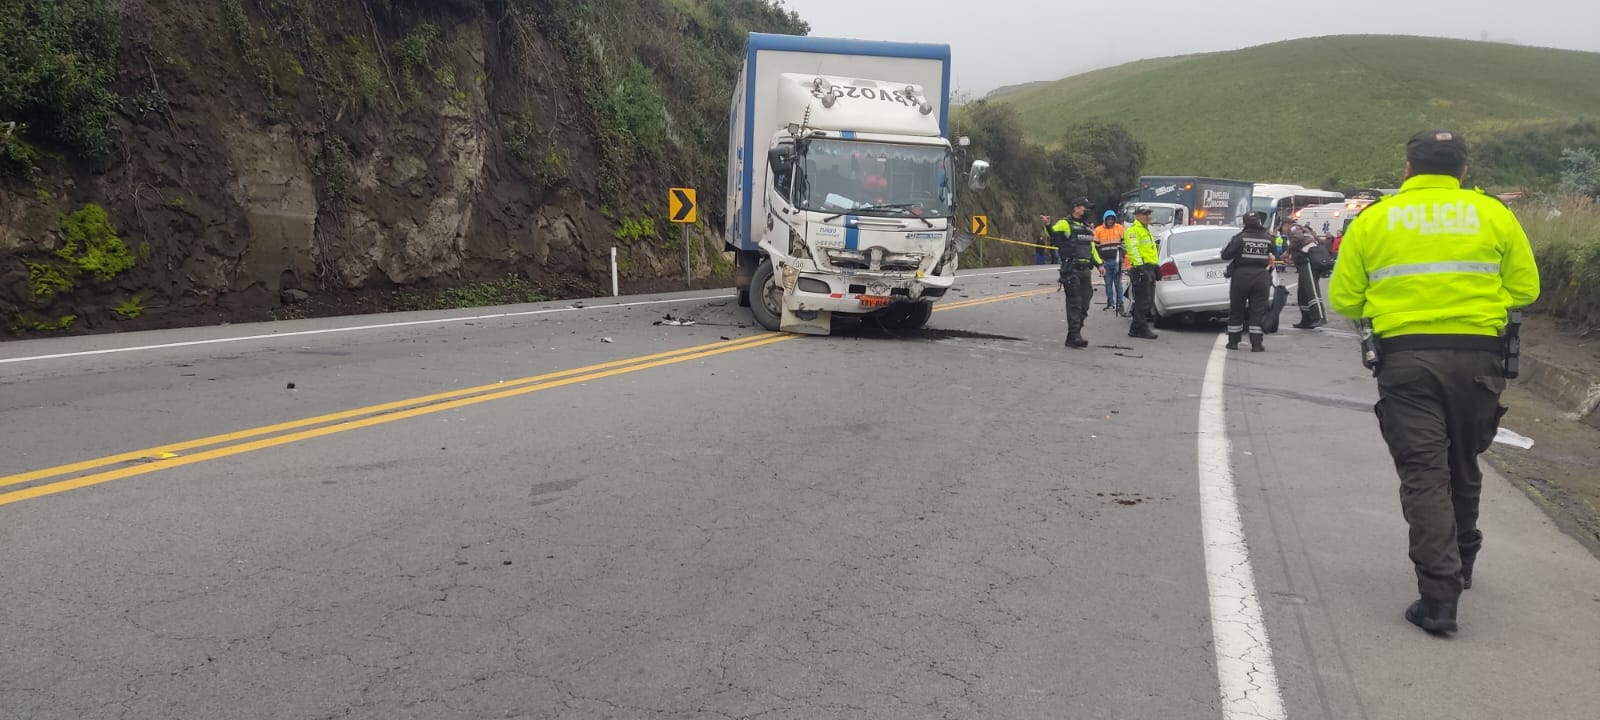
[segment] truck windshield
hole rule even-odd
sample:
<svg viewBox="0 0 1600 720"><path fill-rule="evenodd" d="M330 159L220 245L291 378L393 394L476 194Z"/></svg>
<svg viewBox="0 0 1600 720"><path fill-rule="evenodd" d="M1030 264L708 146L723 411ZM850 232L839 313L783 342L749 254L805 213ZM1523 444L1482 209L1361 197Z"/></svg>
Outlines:
<svg viewBox="0 0 1600 720"><path fill-rule="evenodd" d="M950 179L949 153L944 147L825 139L811 140L804 154L796 180L795 204L804 210L869 215L944 218L952 216L954 199Z"/></svg>
<svg viewBox="0 0 1600 720"><path fill-rule="evenodd" d="M1151 225L1170 225L1174 223L1175 219L1175 210L1172 208L1154 207L1151 210L1151 215L1148 223ZM1132 209L1124 212L1123 223L1132 223L1135 219Z"/></svg>

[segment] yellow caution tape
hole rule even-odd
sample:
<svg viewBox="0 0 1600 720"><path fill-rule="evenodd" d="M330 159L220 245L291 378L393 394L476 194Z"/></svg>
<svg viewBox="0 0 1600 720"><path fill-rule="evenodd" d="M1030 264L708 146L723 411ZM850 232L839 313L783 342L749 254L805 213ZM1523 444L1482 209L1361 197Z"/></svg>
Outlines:
<svg viewBox="0 0 1600 720"><path fill-rule="evenodd" d="M1055 250L1055 246L1044 245L1004 239L995 237L985 236L978 236L984 239L1010 244L1044 249L1049 250Z"/></svg>

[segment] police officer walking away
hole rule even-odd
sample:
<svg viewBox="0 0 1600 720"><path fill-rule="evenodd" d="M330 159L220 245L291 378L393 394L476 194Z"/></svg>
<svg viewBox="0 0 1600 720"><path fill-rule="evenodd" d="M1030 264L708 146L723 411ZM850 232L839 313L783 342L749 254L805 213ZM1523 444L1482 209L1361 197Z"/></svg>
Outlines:
<svg viewBox="0 0 1600 720"><path fill-rule="evenodd" d="M1364 351L1366 363L1374 367L1380 399L1373 408L1399 474L1402 510L1410 528L1410 557L1414 564L1420 596L1405 612L1406 620L1434 634L1457 630L1457 604L1462 590L1472 585L1473 564L1484 539L1477 525L1482 477L1477 457L1490 446L1505 408L1498 403L1513 354L1505 333L1509 311L1532 303L1540 293L1539 277L1528 239L1514 215L1495 198L1460 187L1468 165L1465 141L1449 131L1429 130L1412 137L1406 146L1406 179L1397 194L1367 207L1349 227L1331 283L1330 300L1334 311L1357 320L1375 337L1376 356Z"/></svg>
<svg viewBox="0 0 1600 720"><path fill-rule="evenodd" d="M1274 259L1274 236L1265 226L1265 213L1251 212L1244 217L1243 230L1234 236L1221 252L1221 258L1231 261L1227 272L1230 278L1230 306L1227 349L1238 349L1240 340L1248 327L1252 352L1264 352L1264 334L1263 319L1267 310L1272 283L1271 276Z"/></svg>
<svg viewBox="0 0 1600 720"><path fill-rule="evenodd" d="M1157 335L1149 329L1148 322L1153 309L1154 286L1158 276L1159 250L1148 226L1152 212L1149 207L1138 207L1134 214L1135 222L1126 229L1124 241L1130 264L1128 274L1133 303L1129 336L1142 339L1156 339Z"/></svg>
<svg viewBox="0 0 1600 720"><path fill-rule="evenodd" d="M1101 267L1102 263L1096 247L1094 229L1087 221L1086 215L1091 203L1085 197L1074 200L1070 217L1061 219L1051 224L1048 216L1043 217L1060 258L1060 280L1065 289L1068 332L1065 345L1070 348L1084 348L1089 344L1081 335L1089 306L1093 301L1092 270Z"/></svg>

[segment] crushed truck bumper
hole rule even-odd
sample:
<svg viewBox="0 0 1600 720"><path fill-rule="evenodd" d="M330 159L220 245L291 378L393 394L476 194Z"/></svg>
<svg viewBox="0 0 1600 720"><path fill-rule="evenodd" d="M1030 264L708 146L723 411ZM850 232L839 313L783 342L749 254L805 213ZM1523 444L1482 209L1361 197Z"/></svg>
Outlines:
<svg viewBox="0 0 1600 720"><path fill-rule="evenodd" d="M880 272L858 271L814 272L802 271L786 265L783 269L784 303L786 311L801 313L819 312L853 314L866 314L899 302L933 302L943 298L953 285L956 277L924 275L912 272Z"/></svg>

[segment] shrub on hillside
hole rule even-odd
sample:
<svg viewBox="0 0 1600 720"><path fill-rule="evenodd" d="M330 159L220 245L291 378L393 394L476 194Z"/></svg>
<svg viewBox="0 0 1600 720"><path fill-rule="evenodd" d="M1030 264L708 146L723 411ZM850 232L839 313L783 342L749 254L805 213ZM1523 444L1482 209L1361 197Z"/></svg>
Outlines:
<svg viewBox="0 0 1600 720"><path fill-rule="evenodd" d="M31 137L56 143L73 151L91 154L104 151L108 144L107 127L117 96L108 88L113 76L112 65L118 42L117 35L118 22L106 0L6 0L0 3L0 124L15 122ZM32 163L16 147L6 152L8 161L18 168Z"/></svg>
<svg viewBox="0 0 1600 720"><path fill-rule="evenodd" d="M1592 326L1600 326L1600 202L1581 196L1569 196L1551 204L1530 206L1518 213L1532 244L1541 277L1541 297L1534 307L1573 321Z"/></svg>

